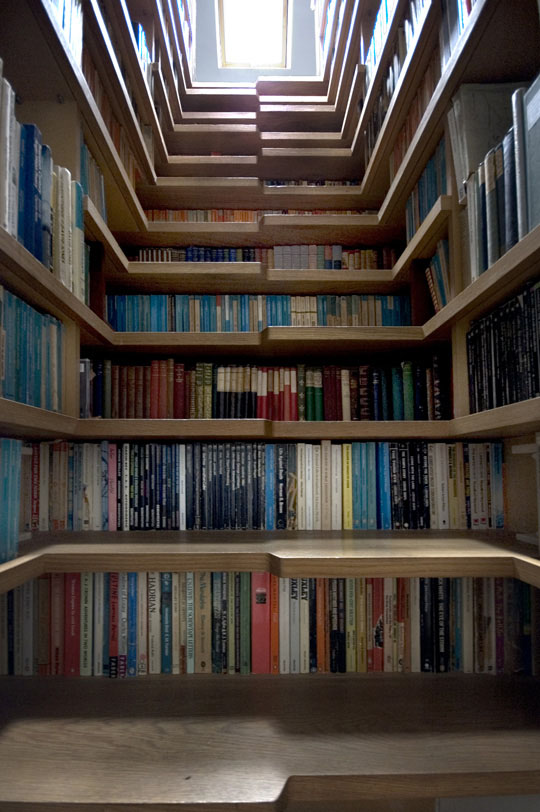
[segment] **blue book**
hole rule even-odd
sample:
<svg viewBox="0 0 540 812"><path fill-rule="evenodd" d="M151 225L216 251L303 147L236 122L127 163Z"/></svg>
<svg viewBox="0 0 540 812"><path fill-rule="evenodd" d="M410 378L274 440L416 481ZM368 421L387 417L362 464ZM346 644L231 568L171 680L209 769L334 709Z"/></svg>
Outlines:
<svg viewBox="0 0 540 812"><path fill-rule="evenodd" d="M490 526L494 528L499 529L504 527L504 506L503 483L503 446L501 442L490 443L490 464L491 486L491 499L492 513Z"/></svg>
<svg viewBox="0 0 540 812"><path fill-rule="evenodd" d="M403 384L402 371L400 366L393 366L391 369L392 397L392 406L393 420L404 420Z"/></svg>
<svg viewBox="0 0 540 812"><path fill-rule="evenodd" d="M128 626L127 649L127 676L137 676L137 605L138 577L137 572L128 572Z"/></svg>
<svg viewBox="0 0 540 812"><path fill-rule="evenodd" d="M100 443L101 459L101 530L109 530L108 521L108 450L109 442L104 440Z"/></svg>
<svg viewBox="0 0 540 812"><path fill-rule="evenodd" d="M271 443L267 443L265 447L265 477L266 481L265 494L265 518L266 516L265 527L266 530L275 530L275 445Z"/></svg>
<svg viewBox="0 0 540 812"><path fill-rule="evenodd" d="M223 672L222 639L222 622L223 618L222 611L222 600L223 602L221 572L211 572L212 598L212 673L217 673L219 674Z"/></svg>
<svg viewBox="0 0 540 812"><path fill-rule="evenodd" d="M48 145L43 145L41 151L41 242L42 246L41 251L41 259L46 268L52 269L52 191L53 169L53 162L51 150Z"/></svg>
<svg viewBox="0 0 540 812"><path fill-rule="evenodd" d="M160 296L157 294L150 294L150 331L153 332L161 331L161 328L159 324L160 312L159 302Z"/></svg>
<svg viewBox="0 0 540 812"><path fill-rule="evenodd" d="M166 674L172 673L172 573L168 572L162 572L161 575L161 673Z"/></svg>
<svg viewBox="0 0 540 812"><path fill-rule="evenodd" d="M352 499L353 521L353 529L357 530L362 528L361 522L362 504L361 469L362 462L361 457L363 443L357 442L352 442Z"/></svg>
<svg viewBox="0 0 540 812"><path fill-rule="evenodd" d="M388 442L379 442L377 445L377 473L376 477L377 487L377 508L378 518L377 523L378 529L388 530L392 529L391 510L390 469L390 465L389 446Z"/></svg>

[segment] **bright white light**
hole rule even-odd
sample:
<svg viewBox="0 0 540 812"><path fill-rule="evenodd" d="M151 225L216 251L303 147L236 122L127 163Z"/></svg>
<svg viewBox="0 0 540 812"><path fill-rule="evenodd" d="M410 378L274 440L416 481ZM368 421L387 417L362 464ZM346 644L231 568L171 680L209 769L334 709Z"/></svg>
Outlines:
<svg viewBox="0 0 540 812"><path fill-rule="evenodd" d="M286 67L286 46L287 0L221 0L222 46L222 61L224 66L271 67Z"/></svg>

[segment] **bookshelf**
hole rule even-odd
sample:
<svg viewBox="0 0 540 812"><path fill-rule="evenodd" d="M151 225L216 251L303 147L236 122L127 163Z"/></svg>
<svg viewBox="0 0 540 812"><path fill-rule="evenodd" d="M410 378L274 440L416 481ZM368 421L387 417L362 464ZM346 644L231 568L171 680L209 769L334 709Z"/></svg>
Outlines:
<svg viewBox="0 0 540 812"><path fill-rule="evenodd" d="M540 428L540 397L471 415L468 404L465 336L471 320L483 316L539 274L540 226L532 231L467 288L461 288L459 250L460 211L453 185L436 203L390 269L359 270L270 269L259 262L135 262L126 246L267 246L296 244L403 245L405 201L444 131L447 105L460 83L496 76L532 78L539 66L534 2L516 3L514 16L501 0L478 0L392 183L387 170L390 155L439 34L441 3L431 0L407 56L370 161L362 171L363 129L376 102L405 2L398 0L383 54L359 112L355 111L365 75L355 58L362 14L368 19L377 3L345 2L341 27L335 14L336 45L321 82L263 80L253 89L199 87L192 80L176 2L153 0L144 10L133 0L111 6L109 31L96 0L85 5L85 36L144 173L133 187L79 66L75 62L47 0L21 5L26 37L35 42L40 64L21 69L14 57L22 39L15 12L0 39L5 77L22 82L27 99L41 101L41 63L77 108L84 135L104 174L109 214L108 224L88 197L84 205L85 237L93 245L91 308L81 302L11 236L0 228L0 283L33 306L62 320L66 331L64 413L56 413L0 398L0 436L37 442L62 438L75 443L233 442L282 443L423 441L441 443L504 441L508 493L508 528L504 531L144 531L34 532L20 543L18 558L0 565L0 595L46 573L133 571L266 572L285 578L515 578L540 589L540 559L536 550L515 541L536 508L531 461L511 459L510 444L527 442ZM134 680L0 677L0 757L5 767L0 806L8 812L21 808L51 810L68 798L75 809L230 810L433 812L436 796L540 792L540 737L537 677L410 674L151 677ZM421 353L440 346L453 353L453 417L444 420L386 421L158 420L79 419L78 362L87 355L135 360L144 357L284 362L324 359L351 365L361 356L389 358L402 352ZM115 333L103 318L106 292L174 293L339 294L401 293L409 289L415 303L412 327L268 327L257 333ZM328 215L265 214L259 223L150 223L144 208L205 208L232 205L255 209L332 209ZM425 308L422 265L445 235L449 237L455 290L449 305L431 317ZM144 13L153 37L153 88L142 74L130 21ZM320 177L360 178L360 186L266 186L264 179ZM153 132L154 155L147 149L140 122ZM513 43L518 29L524 39L514 55Z"/></svg>

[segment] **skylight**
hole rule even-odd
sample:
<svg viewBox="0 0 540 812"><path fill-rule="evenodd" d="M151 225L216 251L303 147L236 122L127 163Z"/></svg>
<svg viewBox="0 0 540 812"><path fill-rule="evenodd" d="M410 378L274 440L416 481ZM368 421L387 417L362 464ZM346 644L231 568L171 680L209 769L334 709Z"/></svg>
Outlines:
<svg viewBox="0 0 540 812"><path fill-rule="evenodd" d="M288 6L293 0L216 0L219 32L221 67L228 68L287 68L288 16Z"/></svg>

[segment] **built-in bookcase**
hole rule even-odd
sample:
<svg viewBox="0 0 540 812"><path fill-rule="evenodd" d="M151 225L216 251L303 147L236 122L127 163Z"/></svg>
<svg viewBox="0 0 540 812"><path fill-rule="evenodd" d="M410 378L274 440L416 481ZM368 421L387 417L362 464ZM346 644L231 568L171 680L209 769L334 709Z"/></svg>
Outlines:
<svg viewBox="0 0 540 812"><path fill-rule="evenodd" d="M463 208L458 200L446 122L450 100L462 82L532 80L539 70L537 3L494 0L394 3L382 38L373 33L379 3L336 2L324 75L316 80L263 81L247 89L198 87L192 80L194 4L172 0L104 4L91 0L83 7L84 74L50 0L37 0L8 8L0 35L3 73L18 93L17 119L37 123L58 160L80 181L81 137L103 176L106 207L84 198L84 228L91 281L88 306L6 231L0 230L0 286L30 306L59 320L63 328L62 405L58 410L0 397L0 436L27 444L21 467L21 538L18 555L0 566L0 625L10 600L21 617L51 582L70 584L64 617L76 616L76 600L89 607L88 584L103 585L105 573L160 574L182 574L174 583L211 584L214 597L242 600L228 585L236 573L244 583L244 625L259 604L246 587L251 573L263 574L273 589L326 588L346 625L345 596L372 612L358 597L370 579L388 597L387 638L396 612L394 670L417 670L400 666L398 614L422 583L443 613L456 610L462 584L476 583L477 594L521 595L514 628L532 626L528 635L507 635L517 652L538 651L540 567L537 548L517 543L515 534L537 531L534 457L511 452L540 432L540 399L534 396L479 411L469 400L469 378L479 352L471 349L470 329L539 280L540 227L533 229L468 286L461 266L468 252ZM5 770L0 806L52 809L60 801L105 810L117 805L220 809L379 810L432 810L437 795L539 792L538 657L529 656L526 675L396 673L298 674L175 675L122 680L3 676L0 751ZM445 410L436 420L418 411L387 419L345 419L330 408L327 419L292 419L290 408L260 414L238 407L183 411L184 418L152 407L117 418L110 398L99 417L81 418L80 361L91 358L88 374L106 366L138 370L185 365L204 388L205 367L225 368L348 370L362 363L389 371L407 362L420 367L435 356L445 358ZM347 301L410 299L410 324L370 323L329 324L279 324L284 312L242 331L185 330L114 330L107 321L108 298L162 296L250 297L266 304L277 296L316 301ZM164 473L168 464L178 482L204 493L197 458L219 475L230 459L238 496L238 519L215 528L224 506L181 523L144 520L144 501L130 502L130 464L144 460ZM282 465L285 448L289 459L339 456L342 492L334 523L313 520L313 503L299 525L287 521L278 497L289 481L284 470L274 476L275 491L267 490L261 475ZM283 246L342 246L348 266L318 268L302 260L275 267L267 253ZM62 510L73 515L85 494L69 485L69 455L94 475L94 510L87 522L63 530ZM265 212L248 222L160 220L148 211L231 209ZM434 483L449 461L469 458L482 483L475 497L464 473L452 473L448 524ZM142 261L138 250L190 248L260 251L216 262L202 254L172 261ZM97 507L102 454L126 465L108 479L128 494L104 515ZM377 462L364 489L374 523L363 526L346 465L371 458ZM435 309L425 272L443 252L448 276L444 302ZM31 658L45 619L27 617L16 645ZM391 263L354 268L353 252L391 247ZM441 183L420 213L419 198L434 153ZM357 58L361 39L368 49L373 34L376 51L367 84ZM400 24L415 12L407 50L399 52ZM38 462L51 459L49 488L35 484ZM467 520L467 497L473 500L482 523L479 531ZM378 491L387 485L389 514L382 515ZM361 628L360 611L339 633ZM337 482L319 493L339 499ZM463 4L454 37L448 27ZM23 63L30 42L36 57ZM326 179L348 185L311 184ZM244 495L253 499L244 517Z"/></svg>

